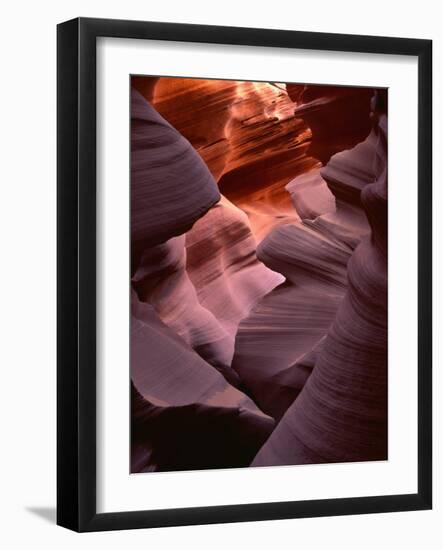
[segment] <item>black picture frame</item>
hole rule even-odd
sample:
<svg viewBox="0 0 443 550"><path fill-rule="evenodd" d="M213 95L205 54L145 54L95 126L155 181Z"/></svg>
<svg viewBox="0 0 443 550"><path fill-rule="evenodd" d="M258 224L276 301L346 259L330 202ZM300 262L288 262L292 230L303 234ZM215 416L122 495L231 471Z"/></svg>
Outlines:
<svg viewBox="0 0 443 550"><path fill-rule="evenodd" d="M333 34L150 22L79 18L59 24L57 34L58 61L57 132L57 179L58 183L57 244L57 349L57 524L78 532L295 518L431 509L432 502L432 207L432 44L430 40ZM97 37L108 37L256 46L350 52L409 55L418 58L418 359L418 490L416 494L235 505L112 513L96 513L96 180L96 41Z"/></svg>

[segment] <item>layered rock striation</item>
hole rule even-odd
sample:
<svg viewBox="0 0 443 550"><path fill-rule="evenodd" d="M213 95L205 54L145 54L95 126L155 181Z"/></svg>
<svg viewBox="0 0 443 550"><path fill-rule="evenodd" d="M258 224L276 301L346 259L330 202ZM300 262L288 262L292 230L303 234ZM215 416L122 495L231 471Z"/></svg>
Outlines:
<svg viewBox="0 0 443 550"><path fill-rule="evenodd" d="M187 140L159 115L146 99L134 88L131 97L131 237L133 261L137 264L141 252L147 247L163 243L172 237L183 234L220 199L220 194L213 178L206 165Z"/></svg>
<svg viewBox="0 0 443 550"><path fill-rule="evenodd" d="M131 196L132 282L131 376L132 382L132 472L384 459L386 455L386 257L387 253L386 174L386 92L377 91L377 106L371 118L369 106L373 90L309 85L137 77L133 80Z"/></svg>
<svg viewBox="0 0 443 550"><path fill-rule="evenodd" d="M253 461L253 465L296 464L374 460L383 460L387 458L387 160L386 115L383 109L383 102L380 97L374 130L376 145L373 161L375 181L363 187L360 197L371 228L370 235L363 238L348 263L348 288L324 341L311 374L298 397L288 409L271 436Z"/></svg>
<svg viewBox="0 0 443 550"><path fill-rule="evenodd" d="M295 105L286 92L285 86L277 83L266 83L189 79L160 79L153 98L153 104L158 111L191 142L208 166L224 196L247 213L254 236L259 241L265 236L269 229L282 223L300 221L284 186L296 175L316 165L317 161L306 154L311 134L306 124L294 115Z"/></svg>
<svg viewBox="0 0 443 550"><path fill-rule="evenodd" d="M263 264L286 276L286 283L269 293L240 324L238 329L232 366L242 379L261 408L278 420L297 397L313 369L312 350L319 350L346 290L347 282L347 263L360 240L369 234L369 226L360 198L361 190L374 179L375 132L371 131L366 139L352 148L335 154L323 168L320 164L290 181L286 188L301 219L299 223L279 226L271 230L258 247L257 254ZM365 124L359 123L352 134L348 129L345 137L338 139L339 143L353 143L360 135L359 128L366 128ZM326 96L316 105L327 105L329 110L336 99ZM306 90L299 91L297 98L300 102L306 94ZM321 133L313 136L313 141L325 138ZM369 108L369 99L367 108L362 110L364 114ZM328 87L325 92L332 94Z"/></svg>
<svg viewBox="0 0 443 550"><path fill-rule="evenodd" d="M237 467L248 465L272 430L275 422L260 411L255 404L202 358L181 338L172 329L162 322L152 306L142 301L133 292L132 299L131 343L132 415L132 439L131 472L176 470L192 468ZM232 447L234 441L242 443L236 447ZM226 449L225 454L213 451Z"/></svg>
<svg viewBox="0 0 443 550"><path fill-rule="evenodd" d="M212 175L188 141L158 114L137 89L132 95L132 168L131 172L132 306L131 349L132 407L132 439L131 472L178 469L245 466L249 463L271 431L274 423L238 388L240 381L230 366L236 327L239 321L262 296L282 280L282 276L271 271L258 261L255 255L255 243L245 214L220 195Z"/></svg>

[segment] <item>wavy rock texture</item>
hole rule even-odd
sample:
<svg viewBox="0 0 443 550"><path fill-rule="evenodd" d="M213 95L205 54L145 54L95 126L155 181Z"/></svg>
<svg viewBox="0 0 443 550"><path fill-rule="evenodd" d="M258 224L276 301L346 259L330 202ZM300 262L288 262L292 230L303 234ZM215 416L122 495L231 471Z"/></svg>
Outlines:
<svg viewBox="0 0 443 550"><path fill-rule="evenodd" d="M366 139L351 149L333 155L328 163L324 167L316 169L292 180L286 187L300 216L303 217L302 223L321 234L325 237L340 242L353 250L359 243L362 238L368 235L370 230L367 218L361 200L361 190L374 180L374 160L376 148L376 135L372 130ZM309 186L309 191L304 190Z"/></svg>
<svg viewBox="0 0 443 550"><path fill-rule="evenodd" d="M132 471L175 470L358 460L384 457L386 450L386 248L385 117L370 134L370 90L326 86L136 77L132 101L132 316L131 345L132 409ZM378 92L378 102L383 105L384 92Z"/></svg>
<svg viewBox="0 0 443 550"><path fill-rule="evenodd" d="M217 181L224 169L229 154L230 146L227 134L227 126L231 118L231 106L236 99L237 81L231 81L178 78L172 79L162 78L156 86L153 101L153 105L157 111L171 123L182 135L186 137L201 156Z"/></svg>
<svg viewBox="0 0 443 550"><path fill-rule="evenodd" d="M316 161L306 154L310 142L311 132L304 122L294 116L294 105L285 91L271 84L240 83L239 98L231 110L232 116L228 131L231 152L222 175L217 182L221 192L248 214L253 231L258 241L262 240L271 229L285 223L295 223L300 220L284 187L292 178L316 165Z"/></svg>
<svg viewBox="0 0 443 550"><path fill-rule="evenodd" d="M284 280L284 276L269 269L256 258L256 242L251 230L247 215L223 196L221 201L211 209L193 227L186 235L187 262L186 267L190 279L195 287L200 304L213 314L232 339L229 364L232 359L234 339L240 320L247 316L254 305L264 296Z"/></svg>
<svg viewBox="0 0 443 550"><path fill-rule="evenodd" d="M252 230L257 239L261 240L272 227L285 223L300 221L298 216L284 187L296 175L316 165L317 161L305 154L310 142L311 132L304 122L294 116L294 105L282 84L188 79L160 79L155 91L153 104L158 111L191 142L204 160L218 182L220 190L227 198L248 214Z"/></svg>
<svg viewBox="0 0 443 550"><path fill-rule="evenodd" d="M333 319L345 291L346 279L346 265L351 253L349 248L337 242L324 238L321 234L299 225L288 225L275 228L260 245L257 252L258 256L268 267L285 275L287 282L268 294L240 324L238 329L232 366L262 410L278 419L297 396L310 373L310 369L305 363L305 357L324 337Z"/></svg>
<svg viewBox="0 0 443 550"><path fill-rule="evenodd" d="M323 214L336 212L336 204L334 196L329 189L325 181L320 174L321 162L317 167L291 180L286 186L286 189L291 196L294 207L298 214L301 220L312 220Z"/></svg>
<svg viewBox="0 0 443 550"><path fill-rule="evenodd" d="M159 116L138 92L134 90L132 126L132 175L133 311L131 335L131 375L133 382L133 438L132 471L244 466L249 463L273 427L273 421L261 412L249 398L235 388L238 382L235 372L230 369L236 325L257 300L283 279L268 269L255 258L255 244L246 215L225 199L217 203L219 196L214 180L195 151L177 131ZM190 275L199 283L199 297ZM187 239L189 243L189 262L185 244ZM211 309L217 311L221 321L212 314ZM170 437L164 437L165 430L170 431ZM163 220L158 224L157 215Z"/></svg>
<svg viewBox="0 0 443 550"><path fill-rule="evenodd" d="M176 334L160 320L153 307L143 302L133 293L132 298L131 355L131 378L134 386L132 403L133 409L133 446L131 471L182 469L191 467L189 462L198 450L206 449L202 456L212 457L205 467L246 465L244 456L251 460L272 429L273 421L262 413L250 399L227 382L224 377L206 362ZM212 455L211 445L217 444L217 449L231 446L233 438L243 442L237 452L235 448L217 458Z"/></svg>
<svg viewBox="0 0 443 550"><path fill-rule="evenodd" d="M218 369L233 383L237 382L235 373L229 369L233 355L235 335L239 322L264 295L284 280L283 276L272 271L256 259L256 244L249 227L248 218L244 213L223 197L206 215L196 222L191 230L185 235L171 239L163 244L144 249L137 270L132 279L133 286L141 299L154 307L161 320L207 361Z"/></svg>
<svg viewBox="0 0 443 550"><path fill-rule="evenodd" d="M233 350L233 337L228 334L214 315L200 304L196 290L188 275L186 264L185 235L171 239L163 244L150 248L146 248L142 254L139 267L133 277L133 286L141 300L152 305L161 320L207 361L214 366L224 372L231 362Z"/></svg>
<svg viewBox="0 0 443 550"><path fill-rule="evenodd" d="M182 234L213 205L219 200L220 196L213 177L204 163L186 139L182 136L152 108L150 104L137 90L132 89L131 141L131 235L133 251L133 258L136 262L140 252L146 247L161 244L172 237Z"/></svg>
<svg viewBox="0 0 443 550"><path fill-rule="evenodd" d="M361 199L371 227L371 235L363 239L353 254L348 264L348 289L320 350L311 374L298 397L289 408L278 425L253 462L254 466L277 464L297 464L370 460L382 460L387 458L387 215L386 116L381 114L375 131L377 142L374 166L376 171L376 182L365 186L361 193Z"/></svg>
<svg viewBox="0 0 443 550"><path fill-rule="evenodd" d="M363 187L374 180L373 160L375 152L375 135L370 126L370 99L373 94L373 90L365 89L323 86L306 86L301 91L299 85L287 84L288 95L299 103L295 113L306 121L313 132L309 152L319 160L319 164L310 171L296 177L287 184L286 189L290 193L294 206L303 222L333 239L338 239L354 249L364 235L369 234L369 228L360 199L360 194ZM386 92L379 89L378 94L386 102Z"/></svg>
<svg viewBox="0 0 443 550"><path fill-rule="evenodd" d="M322 343L346 290L347 262L361 239L369 233L369 226L360 201L360 190L374 179L373 160L376 148L373 131L364 142L347 151L336 153L323 169L319 166L291 180L286 187L291 196L295 208L302 219L301 223L281 226L273 229L258 247L257 254L260 260L273 270L286 276L287 283L268 294L239 325L232 366L262 409L278 420L299 394L310 374L315 363L304 361ZM302 92L296 97L300 101L307 92ZM319 105L328 104L325 99Z"/></svg>

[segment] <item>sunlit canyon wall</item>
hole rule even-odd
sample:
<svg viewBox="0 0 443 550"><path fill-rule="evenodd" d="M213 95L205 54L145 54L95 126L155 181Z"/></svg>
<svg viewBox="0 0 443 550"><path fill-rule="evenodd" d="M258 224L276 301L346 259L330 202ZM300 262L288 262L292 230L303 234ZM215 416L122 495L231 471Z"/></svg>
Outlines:
<svg viewBox="0 0 443 550"><path fill-rule="evenodd" d="M131 472L137 472L375 460L387 459L387 91L362 88L170 78L133 77L131 104L131 291L132 313L131 340L131 401L132 429Z"/></svg>

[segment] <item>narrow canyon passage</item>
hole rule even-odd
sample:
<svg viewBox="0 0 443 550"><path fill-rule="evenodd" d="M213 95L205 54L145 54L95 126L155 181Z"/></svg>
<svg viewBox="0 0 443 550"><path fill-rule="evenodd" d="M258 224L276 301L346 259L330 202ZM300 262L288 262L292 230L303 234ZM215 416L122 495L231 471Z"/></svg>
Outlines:
<svg viewBox="0 0 443 550"><path fill-rule="evenodd" d="M133 383L131 472L140 472L381 459L386 458L386 247L378 245L386 239L386 90L315 85L172 78L133 77L131 108L131 197L132 281L131 377ZM370 394L361 389L370 383ZM375 186L375 194L366 190Z"/></svg>

